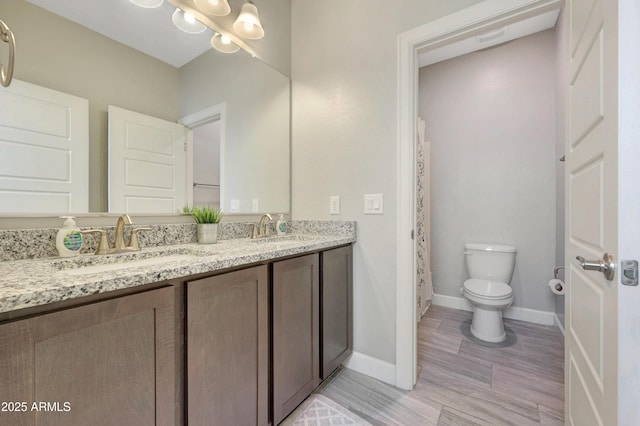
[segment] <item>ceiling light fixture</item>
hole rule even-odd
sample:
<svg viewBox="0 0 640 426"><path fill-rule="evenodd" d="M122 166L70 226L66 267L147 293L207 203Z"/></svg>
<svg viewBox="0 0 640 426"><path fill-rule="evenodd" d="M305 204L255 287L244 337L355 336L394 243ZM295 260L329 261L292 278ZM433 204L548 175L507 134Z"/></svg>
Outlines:
<svg viewBox="0 0 640 426"><path fill-rule="evenodd" d="M185 32L193 34L197 34L201 33L205 31L207 27L203 24L196 20L194 16L181 10L182 9L176 9L172 16L172 20L174 24L181 30Z"/></svg>
<svg viewBox="0 0 640 426"><path fill-rule="evenodd" d="M130 0L130 2L138 6L145 8L155 8L160 7L163 3L164 0Z"/></svg>
<svg viewBox="0 0 640 426"><path fill-rule="evenodd" d="M211 40L211 45L218 51L224 53L234 53L239 51L240 47L231 41L232 40L228 37L219 33L215 33Z"/></svg>
<svg viewBox="0 0 640 426"><path fill-rule="evenodd" d="M240 14L232 26L237 35L249 39L260 39L264 37L264 31L260 22L257 7L250 0L243 4Z"/></svg>
<svg viewBox="0 0 640 426"><path fill-rule="evenodd" d="M230 13L231 9L227 0L194 0L195 5L202 11L208 14L215 16L225 16Z"/></svg>

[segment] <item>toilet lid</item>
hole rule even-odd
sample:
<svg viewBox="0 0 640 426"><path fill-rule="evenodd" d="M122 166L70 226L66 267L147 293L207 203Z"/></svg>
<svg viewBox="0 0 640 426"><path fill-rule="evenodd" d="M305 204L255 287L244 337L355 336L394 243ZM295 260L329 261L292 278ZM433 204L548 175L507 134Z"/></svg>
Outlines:
<svg viewBox="0 0 640 426"><path fill-rule="evenodd" d="M498 298L507 297L512 294L512 288L507 284L502 282L496 281L477 279L469 279L464 282L464 286L465 290L473 294L484 297L493 297Z"/></svg>

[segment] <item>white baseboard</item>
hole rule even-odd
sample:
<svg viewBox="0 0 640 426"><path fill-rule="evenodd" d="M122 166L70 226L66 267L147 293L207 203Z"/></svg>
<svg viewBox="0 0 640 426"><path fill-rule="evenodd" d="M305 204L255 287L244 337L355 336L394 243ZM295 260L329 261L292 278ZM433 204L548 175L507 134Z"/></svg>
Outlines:
<svg viewBox="0 0 640 426"><path fill-rule="evenodd" d="M469 311L473 311L472 305L467 299L460 297L456 297L437 294L433 294L432 304L434 305L446 307L456 309Z"/></svg>
<svg viewBox="0 0 640 426"><path fill-rule="evenodd" d="M505 318L519 320L544 325L556 325L555 312L550 312L512 306L503 312L503 317ZM473 311L473 306L468 300L463 297L458 297L435 294L431 303L435 305L469 311Z"/></svg>
<svg viewBox="0 0 640 426"><path fill-rule="evenodd" d="M354 351L351 356L344 361L343 365L347 368L366 375L391 385L395 387L396 379L396 369L395 365L367 355Z"/></svg>

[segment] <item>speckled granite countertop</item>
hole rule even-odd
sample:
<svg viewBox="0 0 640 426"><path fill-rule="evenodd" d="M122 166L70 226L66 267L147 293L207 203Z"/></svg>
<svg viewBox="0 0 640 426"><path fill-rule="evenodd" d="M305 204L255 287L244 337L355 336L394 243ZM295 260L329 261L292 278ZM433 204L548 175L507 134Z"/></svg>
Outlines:
<svg viewBox="0 0 640 426"><path fill-rule="evenodd" d="M50 257L41 259L8 261L0 262L0 312L6 312L94 294L102 293L136 286L270 260L338 246L356 242L355 233L323 234L288 234L284 236L253 240L247 238L223 240L211 245L185 244L146 248L139 252L103 256L83 255L72 258L59 258Z"/></svg>

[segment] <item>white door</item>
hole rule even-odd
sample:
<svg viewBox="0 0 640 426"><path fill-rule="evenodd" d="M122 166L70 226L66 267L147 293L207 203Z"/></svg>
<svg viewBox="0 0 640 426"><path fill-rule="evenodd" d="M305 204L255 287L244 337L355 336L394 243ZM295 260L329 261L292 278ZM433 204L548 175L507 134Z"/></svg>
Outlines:
<svg viewBox="0 0 640 426"><path fill-rule="evenodd" d="M566 170L567 210L566 265L568 265L568 291L566 296L565 391L567 425L617 425L618 339L617 335L618 273L610 280L601 272L583 269L575 257L579 256L596 262L609 252L618 263L617 248L618 233L617 214L618 210L617 185L618 173L617 154L618 88L617 47L617 0L570 0L567 4L567 23L566 68L568 73L565 93L568 105L567 120Z"/></svg>
<svg viewBox="0 0 640 426"><path fill-rule="evenodd" d="M109 211L119 213L180 213L187 202L186 187L186 129L182 125L109 105Z"/></svg>
<svg viewBox="0 0 640 426"><path fill-rule="evenodd" d="M14 79L8 88L0 88L0 213L79 213L88 211L88 161L89 157L88 100Z"/></svg>

